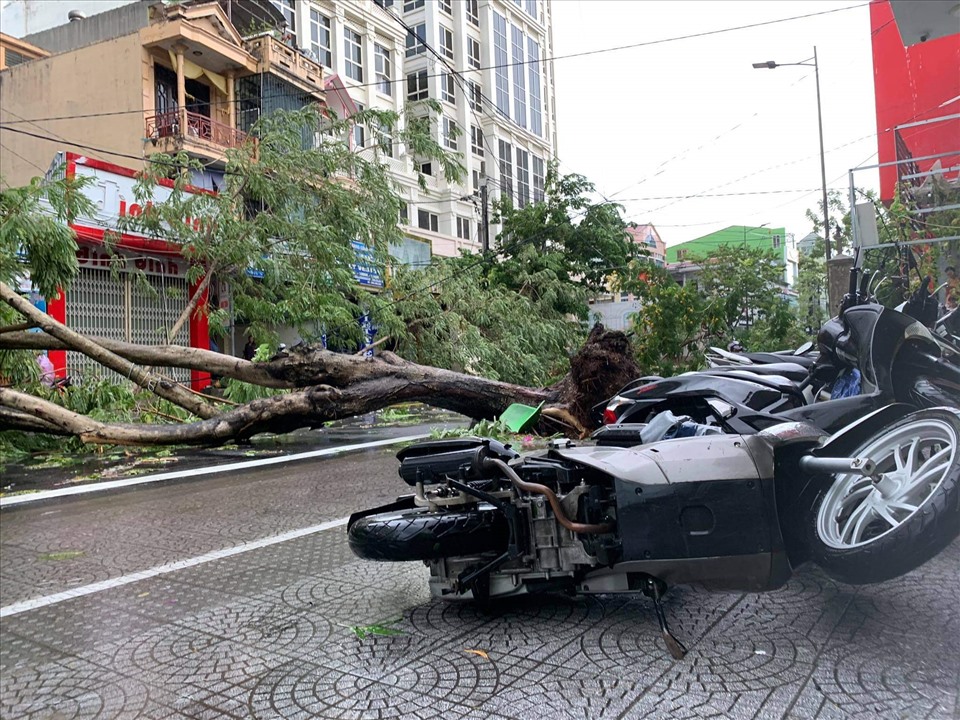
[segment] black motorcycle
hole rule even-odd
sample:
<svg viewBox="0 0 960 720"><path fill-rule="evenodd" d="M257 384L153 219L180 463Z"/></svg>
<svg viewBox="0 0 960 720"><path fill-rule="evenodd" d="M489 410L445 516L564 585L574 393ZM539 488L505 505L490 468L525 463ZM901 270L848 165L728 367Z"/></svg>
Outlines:
<svg viewBox="0 0 960 720"><path fill-rule="evenodd" d="M620 423L605 444L553 440L549 449L521 456L495 439L467 438L420 443L399 452L400 476L413 490L394 503L354 514L348 524L350 546L358 556L373 560L427 562L433 595L479 601L536 592L600 593L641 592L652 597L664 639L672 655L681 658L686 649L669 631L660 599L670 584L693 583L724 590L763 591L782 587L797 566L812 560L838 581L857 584L883 581L911 571L937 554L960 534L960 374L956 356L916 319L870 302L854 291L839 318L826 324L818 339L821 356L861 376L859 395L772 412L724 397L715 385L678 383L642 408L644 422L667 410L686 414L675 438L645 443L648 422ZM684 421L697 431L683 438ZM758 384L757 394L771 389Z"/></svg>

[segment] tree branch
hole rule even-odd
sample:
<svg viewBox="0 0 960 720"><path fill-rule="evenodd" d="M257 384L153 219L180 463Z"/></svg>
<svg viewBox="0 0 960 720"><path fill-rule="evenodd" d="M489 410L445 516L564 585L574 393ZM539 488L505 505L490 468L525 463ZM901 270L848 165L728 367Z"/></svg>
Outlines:
<svg viewBox="0 0 960 720"><path fill-rule="evenodd" d="M153 373L148 372L73 331L36 308L28 301L17 294L14 290L4 283L0 281L0 298L28 319L34 322L46 332L61 340L71 349L81 352L96 361L128 378L140 386L200 417L207 418L212 417L216 412L206 402L193 395L178 384Z"/></svg>

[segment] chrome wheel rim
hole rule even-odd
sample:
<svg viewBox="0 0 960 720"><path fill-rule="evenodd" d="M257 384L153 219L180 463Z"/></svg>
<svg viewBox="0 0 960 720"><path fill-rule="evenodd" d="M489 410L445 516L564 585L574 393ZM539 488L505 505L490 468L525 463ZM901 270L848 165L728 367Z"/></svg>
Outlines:
<svg viewBox="0 0 960 720"><path fill-rule="evenodd" d="M848 549L863 546L876 541L901 526L922 508L944 481L953 465L957 451L957 433L951 424L937 419L922 419L884 434L863 446L853 454L857 457L872 459L876 464L879 482L854 474L838 474L823 500L817 516L817 531L821 541L834 549Z"/></svg>

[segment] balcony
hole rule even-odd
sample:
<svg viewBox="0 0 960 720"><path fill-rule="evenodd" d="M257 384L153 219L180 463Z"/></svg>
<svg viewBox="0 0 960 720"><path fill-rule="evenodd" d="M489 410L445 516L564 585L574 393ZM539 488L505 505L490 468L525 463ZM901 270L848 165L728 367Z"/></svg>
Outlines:
<svg viewBox="0 0 960 720"><path fill-rule="evenodd" d="M198 113L187 111L173 110L146 117L146 136L162 152L175 152L182 149L189 153L207 157L213 155L218 159L222 158L224 149L239 147L247 138L247 134ZM186 133L182 131L181 126L184 122Z"/></svg>
<svg viewBox="0 0 960 720"><path fill-rule="evenodd" d="M258 72L275 74L279 76L322 101L324 97L323 65L304 55L295 48L282 42L268 32L246 38L244 42L245 49L258 61Z"/></svg>

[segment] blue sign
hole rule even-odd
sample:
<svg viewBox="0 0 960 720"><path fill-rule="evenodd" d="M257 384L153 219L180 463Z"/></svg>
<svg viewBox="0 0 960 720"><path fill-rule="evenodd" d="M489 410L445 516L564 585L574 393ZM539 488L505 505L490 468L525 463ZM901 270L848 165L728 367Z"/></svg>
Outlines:
<svg viewBox="0 0 960 720"><path fill-rule="evenodd" d="M373 251L365 243L355 240L351 242L356 255L356 262L350 264L354 277L359 284L374 287L384 287L384 283L383 278L373 261Z"/></svg>

